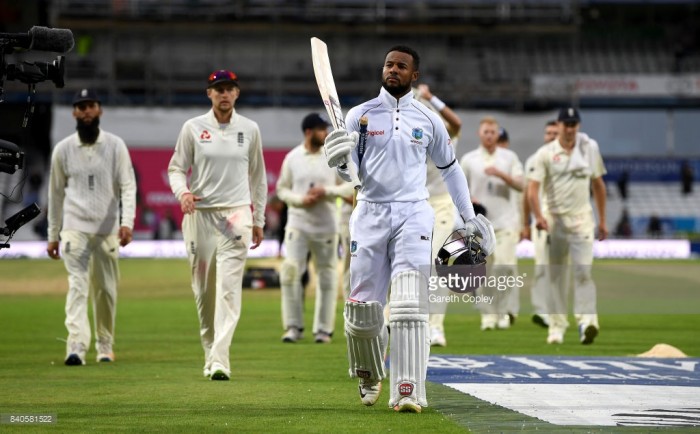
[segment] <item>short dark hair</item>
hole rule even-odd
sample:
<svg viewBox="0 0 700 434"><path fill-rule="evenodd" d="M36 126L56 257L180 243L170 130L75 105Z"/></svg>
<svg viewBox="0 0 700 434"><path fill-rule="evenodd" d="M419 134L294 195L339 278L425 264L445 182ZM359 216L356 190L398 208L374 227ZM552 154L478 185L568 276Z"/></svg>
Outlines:
<svg viewBox="0 0 700 434"><path fill-rule="evenodd" d="M385 54L385 58L391 51L396 51L408 54L412 56L415 70L419 70L420 62L420 57L418 53L413 49L407 46L401 45L397 45L390 48Z"/></svg>
<svg viewBox="0 0 700 434"><path fill-rule="evenodd" d="M555 120L550 120L546 122L545 127L551 126L555 126L557 125L557 121Z"/></svg>

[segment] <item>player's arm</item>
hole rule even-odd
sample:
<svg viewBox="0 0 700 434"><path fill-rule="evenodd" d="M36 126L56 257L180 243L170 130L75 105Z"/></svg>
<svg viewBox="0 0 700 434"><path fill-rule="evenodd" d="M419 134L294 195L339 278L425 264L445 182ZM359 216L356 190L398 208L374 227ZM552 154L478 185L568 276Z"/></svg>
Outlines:
<svg viewBox="0 0 700 434"><path fill-rule="evenodd" d="M265 210L267 199L267 186L266 173L262 149L261 133L256 124L253 137L249 151L249 181L252 199L253 209L253 225L252 244L251 249L257 248L263 240L264 236L263 228L265 223Z"/></svg>
<svg viewBox="0 0 700 434"><path fill-rule="evenodd" d="M47 254L53 259L60 259L59 242L59 233L62 227L63 209L65 194L65 188L67 180L60 157L60 147L56 146L52 154L48 193L48 235Z"/></svg>
<svg viewBox="0 0 700 434"><path fill-rule="evenodd" d="M120 140L118 157L118 176L120 187L121 213L120 220L120 225L118 233L120 244L123 247L129 244L132 240L136 206L136 193L137 187L133 167L126 145Z"/></svg>
<svg viewBox="0 0 700 434"><path fill-rule="evenodd" d="M547 160L544 148L540 148L533 159L532 166L528 169L527 180L527 188L526 195L530 205L531 211L534 216L537 229L544 230L548 230L548 224L542 213L539 194L540 186L545 179L545 175L547 171L545 161Z"/></svg>
<svg viewBox="0 0 700 434"><path fill-rule="evenodd" d="M428 85L424 84L417 85L420 96L429 101L431 105L435 108L445 121L447 130L450 137L453 138L458 136L461 130L462 122L458 115L445 103L432 93Z"/></svg>
<svg viewBox="0 0 700 434"><path fill-rule="evenodd" d="M174 152L168 166L168 176L171 189L177 199L180 203L182 212L188 214L195 211L195 202L201 200L201 198L191 193L187 185L187 174L194 160L194 145L192 142L192 134L190 126L187 121L183 126L177 140Z"/></svg>
<svg viewBox="0 0 700 434"><path fill-rule="evenodd" d="M548 230L548 224L541 211L540 199L538 194L540 186L540 182L536 180L530 180L528 183L528 189L527 194L533 214L534 214L537 228L538 229Z"/></svg>
<svg viewBox="0 0 700 434"><path fill-rule="evenodd" d="M318 188L323 190L323 196L330 200L334 200L339 197L343 198L348 197L352 197L356 191L351 183L346 182L336 174L335 183L334 185L320 186Z"/></svg>
<svg viewBox="0 0 700 434"><path fill-rule="evenodd" d="M450 144L450 138L445 126L442 122L432 122L435 126L432 139L428 146L427 152L430 160L438 168L455 205L465 221L473 219L475 215L466 178L455 155L454 150ZM438 117L430 112L432 116Z"/></svg>
<svg viewBox="0 0 700 434"><path fill-rule="evenodd" d="M598 214L599 230L599 240L603 240L607 238L608 232L606 221L606 187L602 177L593 178L591 183L594 200Z"/></svg>
<svg viewBox="0 0 700 434"><path fill-rule="evenodd" d="M471 200L467 180L455 156L453 148L449 145L450 141L446 128L443 123L438 123L433 139L428 147L428 155L440 171L449 193L463 220L465 230L468 235L475 234L481 236L481 246L487 256L491 255L495 248L495 237L494 230L490 222L482 215L476 215Z"/></svg>
<svg viewBox="0 0 700 434"><path fill-rule="evenodd" d="M598 144L595 140L589 138L589 142L593 160L592 165L592 177L591 186L598 215L599 229L599 233L598 235L600 240L607 238L608 232L606 221L606 187L602 177L607 173L601 156Z"/></svg>
<svg viewBox="0 0 700 434"><path fill-rule="evenodd" d="M290 167L289 153L283 161L279 177L276 186L276 192L279 198L289 206L292 207L300 207L304 206L304 196L293 192L292 190L293 184L293 175Z"/></svg>
<svg viewBox="0 0 700 434"><path fill-rule="evenodd" d="M469 166L468 161L467 154L464 154L460 160L460 168L466 179L468 184ZM477 204L481 202L475 197L471 196L470 200L473 204Z"/></svg>
<svg viewBox="0 0 700 434"><path fill-rule="evenodd" d="M531 239L530 218L531 211L530 204L528 198L528 187L529 183L526 178L524 181L524 193L522 196L522 201L521 205L522 209L522 216L521 239Z"/></svg>
<svg viewBox="0 0 700 434"><path fill-rule="evenodd" d="M499 177L511 188L522 193L523 189L523 174L522 165L516 157L511 164L510 173L507 173L498 169L494 166L487 167L484 171L487 175Z"/></svg>
<svg viewBox="0 0 700 434"><path fill-rule="evenodd" d="M509 187L518 191L523 191L523 181L522 176L513 176L500 170L493 166L489 167L485 168L484 172L488 175L497 177L503 180Z"/></svg>

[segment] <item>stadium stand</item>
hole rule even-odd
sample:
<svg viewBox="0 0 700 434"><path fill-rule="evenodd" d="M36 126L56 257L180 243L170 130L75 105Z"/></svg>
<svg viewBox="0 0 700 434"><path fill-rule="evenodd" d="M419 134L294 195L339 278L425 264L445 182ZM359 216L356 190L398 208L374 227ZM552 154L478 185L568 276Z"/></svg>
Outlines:
<svg viewBox="0 0 700 434"><path fill-rule="evenodd" d="M90 52L67 58L68 84L72 91L89 83L107 91L109 97L126 104L190 104L198 84L193 78L223 62L234 63L247 82L247 96L253 104L303 106L316 91L312 80L308 80L308 35L325 37L336 58L345 62L336 75L337 84L350 101L366 98L366 77L374 72L372 58L387 45L399 40L417 47L430 59L430 67L423 72L426 80L440 83L453 106L466 108L485 105L519 109L553 103L531 98L530 80L533 74L639 74L700 71L696 32L681 32L699 14L690 1L678 3L666 13L654 13L655 21L648 18L650 8L659 9L661 2L640 2L628 20L606 1L494 0L463 1L453 0L417 0L372 2L365 0L300 1L256 0L233 2L218 0L172 0L164 3L147 0L57 0L50 3L50 15L56 18L56 25L71 28L78 37L92 40ZM629 30L631 18L642 19ZM99 66L90 60L97 56L101 59Z"/></svg>

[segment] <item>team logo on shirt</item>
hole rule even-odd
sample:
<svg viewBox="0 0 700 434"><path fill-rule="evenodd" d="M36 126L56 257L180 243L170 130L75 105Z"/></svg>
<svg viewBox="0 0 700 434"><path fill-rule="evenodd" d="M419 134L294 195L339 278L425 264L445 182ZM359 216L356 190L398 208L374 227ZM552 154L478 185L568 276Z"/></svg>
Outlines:
<svg viewBox="0 0 700 434"><path fill-rule="evenodd" d="M559 163L561 158L560 157L559 155L554 155L552 159L554 163Z"/></svg>
<svg viewBox="0 0 700 434"><path fill-rule="evenodd" d="M237 137L237 142L239 147L243 146L244 142L244 133L242 132L238 132Z"/></svg>
<svg viewBox="0 0 700 434"><path fill-rule="evenodd" d="M412 137L411 142L414 145L418 146L422 146L423 133L423 129L421 128L413 128L411 134Z"/></svg>
<svg viewBox="0 0 700 434"><path fill-rule="evenodd" d="M350 253L352 254L356 253L357 249L357 242L355 241L351 241L350 248Z"/></svg>
<svg viewBox="0 0 700 434"><path fill-rule="evenodd" d="M200 135L200 142L211 142L211 134L207 131L209 130L203 130L201 134Z"/></svg>

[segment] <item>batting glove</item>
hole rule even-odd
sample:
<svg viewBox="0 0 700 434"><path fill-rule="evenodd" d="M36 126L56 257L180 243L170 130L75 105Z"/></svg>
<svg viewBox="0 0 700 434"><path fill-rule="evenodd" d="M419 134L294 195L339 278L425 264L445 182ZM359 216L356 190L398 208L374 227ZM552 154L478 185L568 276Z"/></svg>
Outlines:
<svg viewBox="0 0 700 434"><path fill-rule="evenodd" d="M468 235L476 235L481 237L481 247L485 254L488 256L492 254L495 248L495 233L492 225L488 219L480 214L465 223L465 230Z"/></svg>
<svg viewBox="0 0 700 434"><path fill-rule="evenodd" d="M346 164L345 168L343 168L339 166L336 167L336 170L340 178L347 182L352 182L352 178L350 174L349 168Z"/></svg>
<svg viewBox="0 0 700 434"><path fill-rule="evenodd" d="M349 154L352 152L359 142L359 133L355 132L349 134L345 129L337 129L330 133L325 139L324 150L328 164L331 168L344 165L347 163Z"/></svg>

